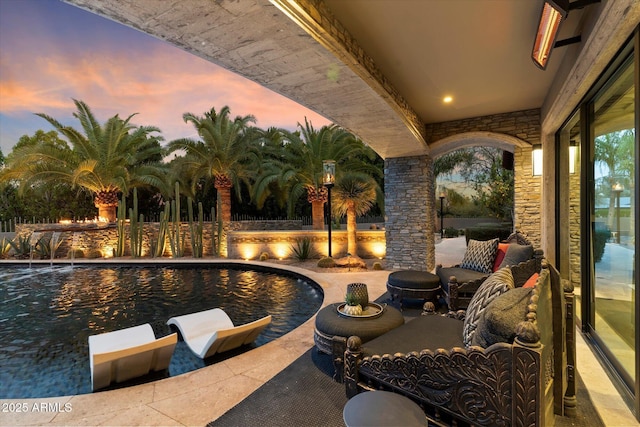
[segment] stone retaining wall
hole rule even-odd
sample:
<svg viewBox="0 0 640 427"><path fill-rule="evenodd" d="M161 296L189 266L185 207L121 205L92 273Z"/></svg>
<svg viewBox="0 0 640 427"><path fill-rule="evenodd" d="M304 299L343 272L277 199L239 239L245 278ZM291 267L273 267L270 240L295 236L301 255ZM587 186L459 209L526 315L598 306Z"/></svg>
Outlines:
<svg viewBox="0 0 640 427"><path fill-rule="evenodd" d="M303 237L310 237L317 256L326 255L328 246L328 231L309 231L305 230L289 231L279 231L227 231L222 247L223 257L243 259L257 259L264 251L272 258L293 258L293 249ZM54 232L59 233L58 240L60 244L55 253L55 258L67 258L71 248L82 251L85 257L112 257L117 246L118 231L115 223L101 225L71 226L63 224L48 224L45 228L41 225L23 224L17 226L16 235L28 239L35 232L48 242ZM357 234L359 255L363 258L384 258L386 249L384 230L358 230ZM332 254L334 258L347 256L347 230L332 230ZM150 257L150 240L157 237L158 223L144 223L143 257ZM204 256L214 256L211 240L213 231L210 223L205 223L203 233ZM188 257L192 256L188 224L181 224L182 236L184 240L184 256ZM130 256L129 236L127 227L125 256ZM172 257L171 248L167 240L164 257Z"/></svg>
<svg viewBox="0 0 640 427"><path fill-rule="evenodd" d="M310 239L316 257L327 255L328 247L328 231L301 231L231 231L228 236L229 258L256 259L265 251L270 258L285 259L294 257L293 248L298 246L304 237ZM378 258L384 258L386 250L385 239L385 232L381 230L357 230L358 256L365 259ZM340 258L347 255L347 230L332 230L332 258Z"/></svg>

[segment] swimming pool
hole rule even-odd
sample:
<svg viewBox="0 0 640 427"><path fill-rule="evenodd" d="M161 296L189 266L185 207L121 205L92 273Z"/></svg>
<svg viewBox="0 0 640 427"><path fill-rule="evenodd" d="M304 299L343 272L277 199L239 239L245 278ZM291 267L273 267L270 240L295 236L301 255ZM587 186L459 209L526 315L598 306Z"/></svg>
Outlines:
<svg viewBox="0 0 640 427"><path fill-rule="evenodd" d="M323 295L319 285L307 278L288 272L238 264L139 266L107 265L20 268L10 267L0 268L0 398L29 398L71 395L91 392L87 336L150 322L157 338L172 333L166 322L170 317L218 307L226 311L235 324L241 324L272 314L272 322L256 340L255 346L262 345L289 332L310 318L321 306ZM228 356L223 354L204 361L193 355L184 342L179 341L175 349L168 372L171 377L200 368Z"/></svg>

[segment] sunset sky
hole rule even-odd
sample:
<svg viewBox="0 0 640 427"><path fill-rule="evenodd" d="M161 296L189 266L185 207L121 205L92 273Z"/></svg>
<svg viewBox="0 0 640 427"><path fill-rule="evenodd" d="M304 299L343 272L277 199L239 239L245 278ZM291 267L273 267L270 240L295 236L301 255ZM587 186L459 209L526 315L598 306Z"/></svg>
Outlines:
<svg viewBox="0 0 640 427"><path fill-rule="evenodd" d="M72 97L87 103L100 123L117 114L124 118L138 112L133 121L136 125L155 126L160 128L166 141L184 137L196 137L192 125L183 123L182 116L185 111L200 115L214 106L218 111L224 105L229 105L232 116L253 114L257 119L256 125L263 128L275 126L293 129L306 117L317 127L328 124L328 120L288 99L215 65L145 34L56 0L0 0L0 149L5 156L11 152L13 146L22 135L32 135L39 129L46 131L53 129L49 123L33 113L44 113L79 129L81 124L71 115L75 110Z"/></svg>

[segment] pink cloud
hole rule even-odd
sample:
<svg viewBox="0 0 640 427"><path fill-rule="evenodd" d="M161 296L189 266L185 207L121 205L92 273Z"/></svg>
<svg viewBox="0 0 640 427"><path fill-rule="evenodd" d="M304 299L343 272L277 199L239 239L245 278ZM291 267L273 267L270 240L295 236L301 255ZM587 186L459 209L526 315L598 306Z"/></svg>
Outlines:
<svg viewBox="0 0 640 427"><path fill-rule="evenodd" d="M65 122L69 121L74 110L71 98L79 99L87 103L100 122L117 113L124 117L137 112L134 122L140 125L152 125L161 128L166 140L194 136L192 127L182 121L183 112L201 114L213 107L218 109L227 104L233 116L253 114L257 119L257 125L264 128L275 126L292 129L307 116L316 127L330 123L327 119L284 97L193 55L161 44L158 49L146 52L121 50L116 54L93 50L81 56L66 54L60 50L48 51L46 56L35 57L27 53L12 53L12 61L3 61L0 83L0 113L10 116L41 112ZM47 128L47 124L43 121L42 127Z"/></svg>

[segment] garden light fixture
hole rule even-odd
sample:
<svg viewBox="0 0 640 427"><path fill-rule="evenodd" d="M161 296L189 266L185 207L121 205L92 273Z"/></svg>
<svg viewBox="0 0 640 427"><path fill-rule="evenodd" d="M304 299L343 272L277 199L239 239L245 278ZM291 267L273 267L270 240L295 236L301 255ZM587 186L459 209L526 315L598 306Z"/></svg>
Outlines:
<svg viewBox="0 0 640 427"><path fill-rule="evenodd" d="M332 243L331 232L332 227L331 220L332 216L331 209L331 189L335 183L335 178L336 162L333 160L324 160L323 163L323 177L322 175L323 184L327 189L328 195L327 193L328 221L328 257L332 257Z"/></svg>

